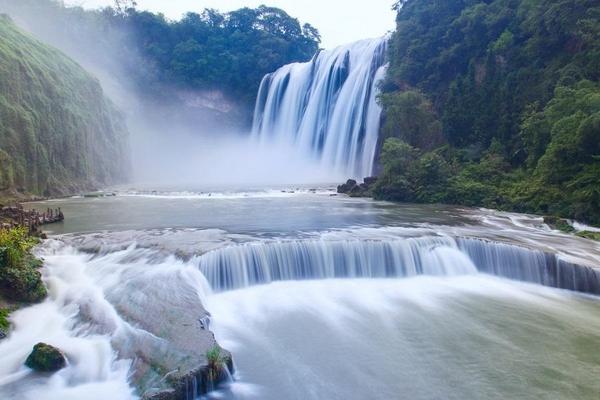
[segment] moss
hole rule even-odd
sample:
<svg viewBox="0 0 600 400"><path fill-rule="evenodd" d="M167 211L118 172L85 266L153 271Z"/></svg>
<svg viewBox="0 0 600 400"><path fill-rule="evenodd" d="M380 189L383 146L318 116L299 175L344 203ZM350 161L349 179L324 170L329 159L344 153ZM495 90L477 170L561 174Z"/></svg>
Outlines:
<svg viewBox="0 0 600 400"><path fill-rule="evenodd" d="M600 232L586 231L581 231L576 233L576 235L580 237L589 239L591 240L600 241Z"/></svg>
<svg viewBox="0 0 600 400"><path fill-rule="evenodd" d="M34 346L33 350L26 360L25 365L34 370L40 372L52 372L60 370L66 366L66 359L60 350L50 345L43 343L39 343Z"/></svg>
<svg viewBox="0 0 600 400"><path fill-rule="evenodd" d="M8 332L6 331L8 331L10 327L10 323L8 319L8 318L10 314L10 310L5 308L1 308L3 309L0 309L0 331Z"/></svg>

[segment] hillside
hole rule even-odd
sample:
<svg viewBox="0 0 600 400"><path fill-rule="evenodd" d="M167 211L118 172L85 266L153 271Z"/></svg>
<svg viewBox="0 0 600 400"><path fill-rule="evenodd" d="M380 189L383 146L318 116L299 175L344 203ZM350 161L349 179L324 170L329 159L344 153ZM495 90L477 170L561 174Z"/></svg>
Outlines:
<svg viewBox="0 0 600 400"><path fill-rule="evenodd" d="M404 0L398 4L397 29L390 42L390 68L381 99L384 109L383 137L386 141L381 154L382 176L375 190L375 197L403 201L451 203L557 215L579 219L596 224L600 223L600 52L600 4L591 0L460 0L449 2L429 0Z"/></svg>
<svg viewBox="0 0 600 400"><path fill-rule="evenodd" d="M101 185L118 182L127 176L128 166L127 131L122 117L105 97L99 83L76 63L58 51L43 44L22 31L5 15L0 20L0 191L7 193L26 193L45 196L67 194Z"/></svg>

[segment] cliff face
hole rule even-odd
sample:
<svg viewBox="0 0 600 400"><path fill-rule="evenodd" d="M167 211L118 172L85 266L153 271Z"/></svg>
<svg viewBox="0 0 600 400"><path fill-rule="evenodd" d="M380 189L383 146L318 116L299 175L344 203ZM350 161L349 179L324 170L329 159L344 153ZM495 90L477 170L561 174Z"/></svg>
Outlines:
<svg viewBox="0 0 600 400"><path fill-rule="evenodd" d="M125 179L129 170L127 130L122 116L105 96L99 83L75 62L59 51L43 44L22 31L7 16L0 16L0 191L14 191L44 196L66 194L99 186L116 183Z"/></svg>

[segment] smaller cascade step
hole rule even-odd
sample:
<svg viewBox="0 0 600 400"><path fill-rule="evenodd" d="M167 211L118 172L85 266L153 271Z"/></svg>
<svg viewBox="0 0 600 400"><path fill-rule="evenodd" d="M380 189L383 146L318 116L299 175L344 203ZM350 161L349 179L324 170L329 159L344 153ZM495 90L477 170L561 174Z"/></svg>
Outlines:
<svg viewBox="0 0 600 400"><path fill-rule="evenodd" d="M218 249L196 257L194 261L214 291L227 291L276 281L345 278L397 278L424 275L447 276L484 273L514 280L593 294L600 294L600 271L589 266L573 264L561 259L559 255L509 244L465 237L454 238L443 236L426 236L415 238L404 238L381 240L361 240L357 239L339 240L312 239L253 242Z"/></svg>

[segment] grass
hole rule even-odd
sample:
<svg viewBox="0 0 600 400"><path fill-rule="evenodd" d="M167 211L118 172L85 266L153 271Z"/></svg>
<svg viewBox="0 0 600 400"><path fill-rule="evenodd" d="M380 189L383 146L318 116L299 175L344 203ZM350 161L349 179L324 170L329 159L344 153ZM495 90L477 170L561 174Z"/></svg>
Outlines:
<svg viewBox="0 0 600 400"><path fill-rule="evenodd" d="M226 363L227 359L222 350L219 346L216 345L206 352L206 357L208 362L209 372L209 379L214 382L218 379Z"/></svg>
<svg viewBox="0 0 600 400"><path fill-rule="evenodd" d="M600 232L586 231L581 231L576 233L576 235L580 237L589 239L591 240L600 241Z"/></svg>

